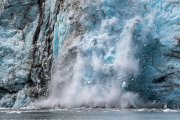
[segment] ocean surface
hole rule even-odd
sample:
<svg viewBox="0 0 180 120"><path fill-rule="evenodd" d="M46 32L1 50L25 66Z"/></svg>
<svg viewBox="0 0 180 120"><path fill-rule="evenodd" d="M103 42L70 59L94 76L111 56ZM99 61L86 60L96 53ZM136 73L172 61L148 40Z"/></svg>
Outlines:
<svg viewBox="0 0 180 120"><path fill-rule="evenodd" d="M19 110L11 109L12 110L6 109L1 109L0 112L0 120L180 120L180 111L178 110L174 110L166 109L162 110L152 109L132 109L128 110L128 109L123 110L113 109L75 109L71 110L63 109L40 110L31 110L23 109Z"/></svg>

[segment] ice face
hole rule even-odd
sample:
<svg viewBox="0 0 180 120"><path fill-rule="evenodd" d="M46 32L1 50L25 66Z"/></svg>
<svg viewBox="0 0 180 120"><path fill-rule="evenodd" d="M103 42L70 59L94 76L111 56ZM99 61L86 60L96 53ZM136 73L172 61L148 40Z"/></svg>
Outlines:
<svg viewBox="0 0 180 120"><path fill-rule="evenodd" d="M159 101L163 104L167 104L172 107L178 106L179 96L179 65L180 13L180 4L179 0L125 0L67 0L63 1L55 0L47 0L41 1L31 0L2 0L0 3L0 65L0 96L2 107L19 107L24 106L34 99L47 93L47 86L50 79L49 88L49 97L45 100L38 104L42 106L50 106L59 105L65 107L78 107L82 106L95 107L134 107L147 106L140 100L143 99L150 101ZM51 64L53 65L51 72Z"/></svg>
<svg viewBox="0 0 180 120"><path fill-rule="evenodd" d="M166 1L160 0L162 1L151 1L151 6L146 5L146 9L147 8L151 9L149 14L145 13L145 18L149 20L151 24L147 24L149 27L150 32L146 39L152 44L150 45L146 44L145 47L144 52L146 53L143 53L144 57L143 58L145 63L143 67L144 67L144 69L140 77L140 84L143 80L144 81L142 85L141 84L138 86L146 92L141 95L144 96L149 99L155 100L159 100L164 103L174 107L178 106L178 102L179 95L177 94L179 90L178 88L179 80L178 73L179 75L179 65L178 56L179 46L178 37L180 32L179 19L180 12L179 8L180 4L179 1ZM151 50L147 54L147 49Z"/></svg>
<svg viewBox="0 0 180 120"><path fill-rule="evenodd" d="M19 107L26 106L31 101L36 98L41 94L46 93L45 90L47 83L50 78L50 73L52 57L52 47L51 43L53 36L54 23L56 22L56 15L59 10L56 6L60 4L55 1L46 0L46 1L39 2L36 0L3 0L0 4L0 66L0 91L1 107Z"/></svg>

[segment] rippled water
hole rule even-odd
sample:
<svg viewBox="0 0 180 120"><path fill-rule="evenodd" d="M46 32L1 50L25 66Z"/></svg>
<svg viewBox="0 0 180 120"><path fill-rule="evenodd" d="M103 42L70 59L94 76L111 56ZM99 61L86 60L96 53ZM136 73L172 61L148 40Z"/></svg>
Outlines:
<svg viewBox="0 0 180 120"><path fill-rule="evenodd" d="M180 115L179 111L175 110L146 110L142 109L134 110L127 110L107 109L79 109L67 110L57 109L55 110L0 110L0 120L37 120L35 119L42 120L180 120Z"/></svg>

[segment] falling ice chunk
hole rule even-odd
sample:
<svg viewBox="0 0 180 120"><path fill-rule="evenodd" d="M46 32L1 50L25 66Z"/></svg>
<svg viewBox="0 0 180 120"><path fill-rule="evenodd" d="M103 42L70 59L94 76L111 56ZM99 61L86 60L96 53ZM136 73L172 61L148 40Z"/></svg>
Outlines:
<svg viewBox="0 0 180 120"><path fill-rule="evenodd" d="M127 83L125 82L123 82L122 87L125 88L127 87Z"/></svg>

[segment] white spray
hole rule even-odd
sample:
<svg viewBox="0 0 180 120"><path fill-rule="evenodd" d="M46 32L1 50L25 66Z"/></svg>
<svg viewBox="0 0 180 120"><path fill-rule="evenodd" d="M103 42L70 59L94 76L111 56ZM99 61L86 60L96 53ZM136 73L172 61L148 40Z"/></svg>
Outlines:
<svg viewBox="0 0 180 120"><path fill-rule="evenodd" d="M118 12L114 14L116 15L104 17L104 20L98 20L101 22L94 24L93 29L87 30L84 35L81 35L75 38L71 39L71 44L60 51L58 60L55 62L54 66L55 66L52 72L52 80L50 84L50 93L49 97L45 100L44 100L37 104L42 107L51 107L55 106L66 107L70 108L73 107L117 107L121 108L130 107L136 107L141 104L141 102L137 94L124 90L128 87L128 83L130 79L136 77L138 70L139 62L135 56L136 54L136 46L133 39L133 34L137 21L141 18L135 17L127 17L133 14L134 9L129 11L132 6L125 8L125 12L118 8L123 6L120 5L113 8ZM105 8L108 6L104 6L100 9L105 13L111 8ZM126 13L119 17L118 11ZM128 1L123 3L132 4ZM117 0L112 1L118 4ZM123 16L126 16L123 20ZM83 23L85 24L89 22Z"/></svg>

